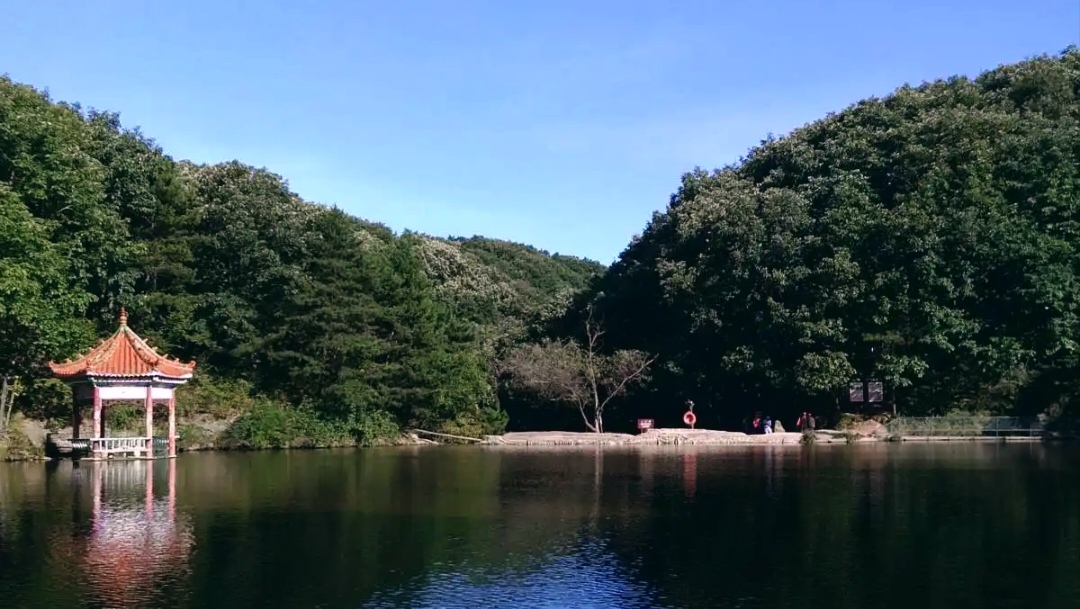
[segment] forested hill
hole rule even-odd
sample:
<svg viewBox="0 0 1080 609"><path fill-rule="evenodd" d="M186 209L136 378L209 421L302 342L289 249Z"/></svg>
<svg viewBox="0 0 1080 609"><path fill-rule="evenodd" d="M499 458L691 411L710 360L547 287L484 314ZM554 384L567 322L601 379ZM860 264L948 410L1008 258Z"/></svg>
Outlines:
<svg viewBox="0 0 1080 609"><path fill-rule="evenodd" d="M43 362L74 355L114 329L119 309L126 306L133 328L174 356L197 359L199 381L186 403L227 402L249 407L291 404L266 416L290 420L286 434L371 440L407 425L477 434L500 429L507 418L497 405L489 364L499 343L520 339L531 321L544 318L604 270L602 265L486 238L442 239L408 233L397 236L384 226L301 200L278 175L237 162L206 166L174 161L139 131L122 128L117 115L56 102L31 87L0 78L0 337L0 377L7 379L5 398L31 414L65 416L66 395L43 375ZM259 433L259 423L249 421L248 433Z"/></svg>
<svg viewBox="0 0 1080 609"><path fill-rule="evenodd" d="M635 388L607 420L609 430L629 427L638 413L676 425L684 399L695 401L701 426L734 425L755 408L783 417L807 408L824 415L850 408L847 389L853 381L882 380L887 404L909 414L965 409L1010 413L1077 412L1080 396L1080 51L1072 49L967 77L901 87L885 98L864 100L782 137L767 140L729 168L687 173L670 201L611 268L502 241L403 234L300 199L279 176L235 162L203 167L170 159L140 132L122 129L116 116L53 102L32 88L0 79L0 374L21 409L33 415L63 414L68 395L41 374L43 361L73 354L113 328L122 304L136 329L176 356L198 359L199 381L187 390L184 408L235 417L229 438L253 446L376 440L410 426L475 436L505 427L510 409L519 427L603 425L601 411L613 393ZM568 402L577 409L524 408L548 400Z"/></svg>
<svg viewBox="0 0 1080 609"><path fill-rule="evenodd" d="M612 346L637 348L661 355L644 410L663 405L676 416L683 399L694 398L707 425L718 419L736 422L756 407L783 415L805 407L824 413L850 407L846 387L856 379L880 379L903 413L938 412L956 408L1002 412L1055 411L1076 403L1080 384L1080 52L1074 49L991 70L973 79L959 77L899 89L882 99L867 99L777 139L766 140L735 165L718 170L688 172L669 205L624 252L597 289Z"/></svg>

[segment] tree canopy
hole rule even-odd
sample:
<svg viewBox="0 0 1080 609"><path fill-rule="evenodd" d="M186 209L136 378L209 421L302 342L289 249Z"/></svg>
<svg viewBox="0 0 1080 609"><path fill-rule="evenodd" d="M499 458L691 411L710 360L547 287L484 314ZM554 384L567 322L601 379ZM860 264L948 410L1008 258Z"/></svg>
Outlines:
<svg viewBox="0 0 1080 609"><path fill-rule="evenodd" d="M684 175L665 212L656 214L643 234L629 245L596 288L578 299L578 311L591 302L604 313L612 345L662 354L651 399L674 400L684 396L716 405L717 415L731 421L760 406L790 412L801 406L845 407L849 383L877 379L905 412L934 412L963 408L1010 412L1063 406L1076 393L1080 346L1080 51L1075 49L997 68L972 79L957 77L899 89L885 98L864 100L782 137L765 140L738 163L712 172L698 169Z"/></svg>
<svg viewBox="0 0 1080 609"><path fill-rule="evenodd" d="M633 405L605 418L609 428L626 428L637 413L674 424L686 399L696 402L702 425L732 424L756 408L779 414L846 407L851 382L882 381L888 401L909 414L958 409L1015 413L1076 410L1080 362L1080 51L1072 48L983 73L900 88L887 97L864 100L779 138L770 137L730 167L685 173L675 194L611 267L493 239L403 234L298 197L282 176L235 161L206 166L172 159L137 129L125 128L115 114L57 102L31 87L0 78L0 377L20 387L24 408L48 409L41 363L73 352L113 329L118 308L126 305L133 325L166 352L199 361L204 382L248 394L244 405L276 403L306 429L367 440L413 425L470 435L498 431L512 418L520 425L562 426L557 414L534 417L523 404L566 398L536 373L541 362L573 379L602 377L566 366L589 354L598 362L615 362L629 354L651 364L626 397ZM519 378L532 378L531 387L512 387L498 365L516 359ZM591 347L585 327L593 314L604 330L603 346Z"/></svg>
<svg viewBox="0 0 1080 609"><path fill-rule="evenodd" d="M603 272L600 264L483 238L443 239L409 233L398 235L381 225L351 217L340 210L302 201L279 175L235 161L208 166L174 161L138 130L123 128L118 115L56 102L31 87L0 78L0 375L6 387L23 386L24 408L48 417L48 399L57 398L51 415L66 419L64 392L49 392L43 365L49 359L69 357L114 330L119 307L126 306L133 326L162 350L199 361L200 383L217 384L267 398L312 420L309 428L372 441L409 425L474 434L499 431L506 423L490 368L497 344L523 335L531 319ZM5 390L0 417L9 412L14 392ZM273 414L279 422L296 419Z"/></svg>

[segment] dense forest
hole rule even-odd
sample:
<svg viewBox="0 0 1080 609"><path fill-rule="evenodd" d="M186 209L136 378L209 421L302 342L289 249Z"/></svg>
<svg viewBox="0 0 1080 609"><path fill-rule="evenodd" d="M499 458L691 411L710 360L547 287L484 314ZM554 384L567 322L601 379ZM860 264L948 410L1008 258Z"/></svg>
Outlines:
<svg viewBox="0 0 1080 609"><path fill-rule="evenodd" d="M1010 414L1076 412L1080 381L1080 49L1000 67L971 79L960 77L900 88L885 98L864 100L781 138L769 138L734 165L719 170L687 172L664 213L658 213L592 291L578 298L579 312L588 304L603 314L609 348L639 349L661 355L646 389L624 413L655 412L673 423L683 399L694 399L703 423L735 425L753 408L788 415L807 408L827 416L859 405L848 402L850 382L876 380L884 383L884 408L910 414L937 414L958 409ZM580 325L582 313L575 313L560 330L567 333Z"/></svg>
<svg viewBox="0 0 1080 609"><path fill-rule="evenodd" d="M436 238L387 228L299 198L281 176L237 162L203 166L172 159L141 131L122 127L118 115L55 101L31 87L0 78L0 427L13 409L43 419L66 417L68 394L42 372L45 360L73 355L114 329L118 309L126 306L134 328L165 351L200 362L198 380L184 390L184 413L227 418L233 443L256 446L377 442L409 426L471 436L524 427L601 428L600 405L618 397L608 429L626 429L638 414L674 425L685 400L694 400L703 426L733 426L755 408L786 416L806 408L828 415L847 408L851 382L878 380L885 385L885 408L913 414L968 410L1002 413L1070 412L1080 389L1080 53L1076 48L982 73L900 88L887 97L864 100L781 138L769 138L728 168L687 172L668 204L610 267L487 238Z"/></svg>
<svg viewBox="0 0 1080 609"><path fill-rule="evenodd" d="M485 238L439 239L411 233L396 235L388 229L300 199L281 176L236 162L202 166L173 160L138 130L124 129L117 115L52 101L46 94L8 80L0 80L0 351L0 375L4 380L3 404L32 416L66 422L70 394L44 372L47 359L73 356L115 329L119 307L126 307L133 327L153 344L175 356L198 361L196 380L180 399L185 415L208 414L235 421L230 431L237 443L261 444L374 442L407 426L473 435L503 430L508 416L499 406L491 363L500 345L519 340L538 322L604 270L600 264Z"/></svg>

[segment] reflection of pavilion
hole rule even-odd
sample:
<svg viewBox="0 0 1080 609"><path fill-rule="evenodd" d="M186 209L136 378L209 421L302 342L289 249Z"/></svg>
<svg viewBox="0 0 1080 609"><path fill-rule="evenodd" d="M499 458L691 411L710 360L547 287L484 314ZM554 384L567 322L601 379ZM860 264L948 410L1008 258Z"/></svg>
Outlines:
<svg viewBox="0 0 1080 609"><path fill-rule="evenodd" d="M80 540L78 559L82 564L92 594L110 607L127 606L135 599L152 597L161 581L174 581L185 572L194 539L191 523L182 515L176 514L176 460L158 462L164 467L156 467L154 461L126 461L98 462L87 468L92 497L92 525L88 535ZM155 470L167 469L164 498L155 493Z"/></svg>

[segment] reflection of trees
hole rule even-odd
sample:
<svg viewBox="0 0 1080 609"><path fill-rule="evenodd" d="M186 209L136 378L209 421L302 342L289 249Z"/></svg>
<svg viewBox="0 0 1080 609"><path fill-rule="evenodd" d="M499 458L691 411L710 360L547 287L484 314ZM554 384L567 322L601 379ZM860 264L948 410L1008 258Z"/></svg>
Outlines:
<svg viewBox="0 0 1080 609"><path fill-rule="evenodd" d="M281 606L354 605L381 589L410 589L428 573L451 570L471 577L494 569L527 570L554 559L575 545L584 526L596 515L595 452L586 451L566 460L561 456L462 447L427 450L420 448L341 452L324 451L233 455L188 455L179 483L181 497L197 496L196 524L200 547L193 564L194 580L220 579L231 583L227 586L198 585L194 605ZM295 548L323 548L326 560L296 560ZM551 471L552 456L560 461L556 472ZM264 581L289 582L268 587ZM605 463L605 491L610 476Z"/></svg>
<svg viewBox="0 0 1080 609"><path fill-rule="evenodd" d="M39 497L44 495L45 479L45 470L38 463L0 463L3 469L0 475L0 542L13 539L21 530L22 517L20 511L12 508L24 504L28 497Z"/></svg>
<svg viewBox="0 0 1080 609"><path fill-rule="evenodd" d="M1023 606L1067 606L1051 602L1079 592L1072 576L1080 566L1080 499L1075 465L1053 464L1064 455L1056 448L1040 446L874 446L870 447L784 448L698 453L696 500L687 503L681 490L659 488L647 500L653 515L623 527L609 527L604 535L625 561L639 565L637 573L680 606L713 606L738 599L753 606L782 606L796 598L803 607L909 607L929 599L967 606L990 606L1009 598ZM683 470L676 462L655 462L658 478L678 479ZM778 478L770 481L770 461Z"/></svg>
<svg viewBox="0 0 1080 609"><path fill-rule="evenodd" d="M92 465L73 470L68 463L51 476L41 467L11 467L0 478L0 594L7 608L80 605L87 596L106 605L119 594L156 594L154 607L358 607L370 598L391 596L402 606L420 606L434 590L503 590L515 583L539 587L545 579L581 582L678 607L770 606L904 607L935 602L984 607L1009 599L1019 606L1064 607L1075 598L1080 561L1080 487L1066 449L1040 446L964 446L763 447L536 450L459 448L186 455L176 463L174 539L197 539L197 552L170 540L151 524L168 511L166 475L158 472L149 520L142 483L120 484L101 496L112 524L124 522L134 536L104 535L94 513ZM157 558L168 573L139 565L108 585L90 575L109 571L86 556L104 544Z"/></svg>

